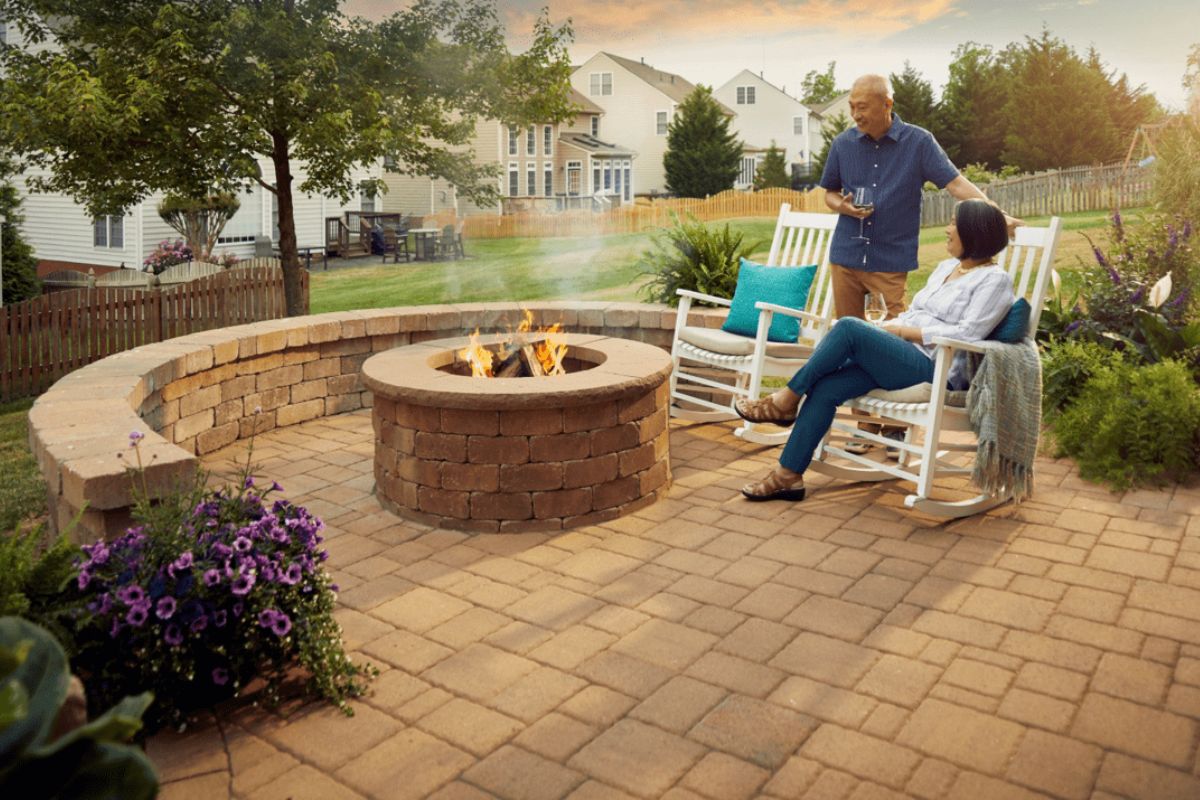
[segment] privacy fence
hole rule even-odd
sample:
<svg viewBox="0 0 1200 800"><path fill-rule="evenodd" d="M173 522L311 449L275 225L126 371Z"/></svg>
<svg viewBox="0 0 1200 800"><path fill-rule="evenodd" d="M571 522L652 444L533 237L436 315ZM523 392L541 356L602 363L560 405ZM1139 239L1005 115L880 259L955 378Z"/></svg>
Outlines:
<svg viewBox="0 0 1200 800"><path fill-rule="evenodd" d="M231 269L192 270L211 273L180 283L149 285L129 285L136 273L124 271L108 282L78 273L84 285L74 289L69 287L22 302L0 307L0 401L35 395L72 370L118 352L194 332L287 316L282 272L278 260L258 259L249 264ZM308 275L301 272L306 313L308 302Z"/></svg>

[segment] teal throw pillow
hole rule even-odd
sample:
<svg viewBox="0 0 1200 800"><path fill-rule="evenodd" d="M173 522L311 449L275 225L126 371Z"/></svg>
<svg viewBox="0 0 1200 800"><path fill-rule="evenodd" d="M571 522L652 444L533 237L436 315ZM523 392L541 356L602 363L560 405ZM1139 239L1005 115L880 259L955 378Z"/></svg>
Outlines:
<svg viewBox="0 0 1200 800"><path fill-rule="evenodd" d="M1028 327L1031 311L1031 305L1023 298L1018 298L1003 318L987 337L987 339L1010 343L1018 343L1025 338Z"/></svg>
<svg viewBox="0 0 1200 800"><path fill-rule="evenodd" d="M817 267L813 265L798 267L774 267L758 264L742 258L731 309L721 330L752 337L756 335L759 315L754 304L763 301L803 311ZM774 314L767 338L774 342L796 342L799 334L799 320L780 314Z"/></svg>

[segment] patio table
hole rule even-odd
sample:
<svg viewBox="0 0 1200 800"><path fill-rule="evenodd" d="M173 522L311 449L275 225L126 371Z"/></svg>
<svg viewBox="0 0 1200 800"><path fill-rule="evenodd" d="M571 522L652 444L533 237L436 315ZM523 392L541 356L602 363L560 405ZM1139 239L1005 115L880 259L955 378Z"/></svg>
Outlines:
<svg viewBox="0 0 1200 800"><path fill-rule="evenodd" d="M408 231L414 236L414 260L434 260L436 256L436 243L437 237L442 231L438 228L415 228Z"/></svg>

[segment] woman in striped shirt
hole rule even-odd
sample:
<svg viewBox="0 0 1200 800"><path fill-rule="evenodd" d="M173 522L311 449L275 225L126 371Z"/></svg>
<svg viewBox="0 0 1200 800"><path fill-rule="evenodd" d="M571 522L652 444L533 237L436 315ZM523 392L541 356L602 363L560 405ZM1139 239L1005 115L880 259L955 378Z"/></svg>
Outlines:
<svg viewBox="0 0 1200 800"><path fill-rule="evenodd" d="M840 318L818 345L809 360L782 389L756 400L738 400L733 408L745 420L794 427L776 468L764 479L744 486L742 492L749 500L804 500L803 476L840 403L878 388L894 390L933 380L934 337L949 337L970 342L985 339L1007 313L1015 297L1010 278L993 260L1008 244L1007 224L1003 213L988 201L973 199L957 204L952 222L946 227L948 259L937 265L924 288L916 294L909 309L879 328L852 317ZM965 353L958 353L948 375L951 388L965 388Z"/></svg>

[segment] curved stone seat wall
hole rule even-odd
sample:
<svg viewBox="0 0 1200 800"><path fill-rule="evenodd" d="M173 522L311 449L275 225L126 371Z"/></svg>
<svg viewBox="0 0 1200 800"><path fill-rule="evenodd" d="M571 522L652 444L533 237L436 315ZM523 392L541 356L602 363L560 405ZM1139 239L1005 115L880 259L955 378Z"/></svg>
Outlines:
<svg viewBox="0 0 1200 800"><path fill-rule="evenodd" d="M567 332L592 333L647 342L669 350L676 312L666 306L626 303L543 302L524 304L473 304L404 307L343 312L284 319L203 332L129 350L78 369L57 382L35 402L30 412L30 444L47 484L52 523L61 529L83 510L72 537L84 541L117 536L129 522L131 495L128 468L135 463L128 436L135 431L145 435L139 448L149 493L158 496L196 473L198 457L259 432L370 406L371 398L361 381L361 365L371 355L400 345L515 326L525 308L533 313L535 326L560 322ZM688 324L720 327L724 309L694 311Z"/></svg>

